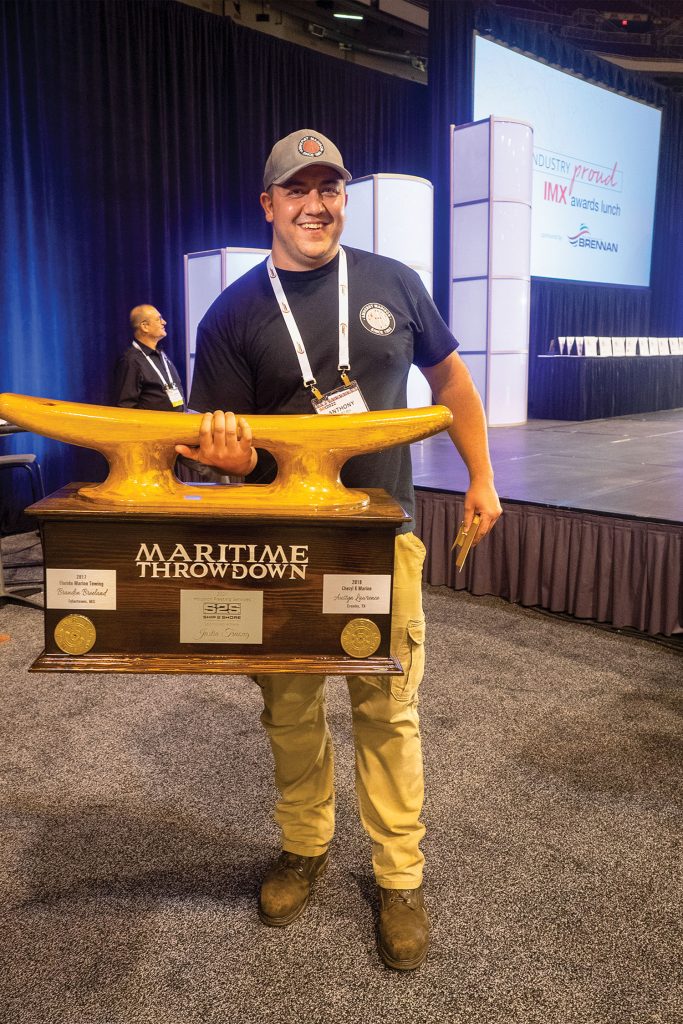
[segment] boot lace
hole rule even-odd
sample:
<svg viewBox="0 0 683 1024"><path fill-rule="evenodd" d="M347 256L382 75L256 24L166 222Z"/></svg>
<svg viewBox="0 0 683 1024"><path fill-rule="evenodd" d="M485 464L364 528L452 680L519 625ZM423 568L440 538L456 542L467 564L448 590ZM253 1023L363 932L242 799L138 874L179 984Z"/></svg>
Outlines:
<svg viewBox="0 0 683 1024"><path fill-rule="evenodd" d="M384 901L389 905L396 903L403 903L410 906L415 894L415 890L408 890L392 889L390 890L384 890L387 894Z"/></svg>
<svg viewBox="0 0 683 1024"><path fill-rule="evenodd" d="M278 862L278 867L283 870L288 869L293 870L303 877L305 873L307 865L310 859L300 855L293 854L287 851L283 851L280 855Z"/></svg>

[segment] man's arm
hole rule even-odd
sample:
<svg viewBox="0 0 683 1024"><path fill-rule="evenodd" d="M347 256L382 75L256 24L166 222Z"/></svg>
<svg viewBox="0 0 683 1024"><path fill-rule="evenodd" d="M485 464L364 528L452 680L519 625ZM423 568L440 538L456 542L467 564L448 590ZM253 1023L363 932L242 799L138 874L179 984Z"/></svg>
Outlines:
<svg viewBox="0 0 683 1024"><path fill-rule="evenodd" d="M469 471L470 485L465 497L464 510L464 528L469 529L475 511L481 514L481 522L474 542L475 546L492 528L502 511L494 485L493 472L489 454L486 423L483 405L466 366L458 354L454 352L434 366L421 368L430 386L436 402L449 408L453 415L453 423L449 430L449 435Z"/></svg>

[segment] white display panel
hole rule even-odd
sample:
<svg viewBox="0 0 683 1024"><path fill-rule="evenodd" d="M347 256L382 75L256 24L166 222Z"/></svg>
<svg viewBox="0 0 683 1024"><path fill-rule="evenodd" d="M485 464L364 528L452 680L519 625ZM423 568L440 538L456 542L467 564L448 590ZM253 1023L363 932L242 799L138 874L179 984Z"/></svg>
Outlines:
<svg viewBox="0 0 683 1024"><path fill-rule="evenodd" d="M372 252L374 251L374 183L372 178L349 183L346 188L348 197L346 209L346 218L342 241L344 245Z"/></svg>
<svg viewBox="0 0 683 1024"><path fill-rule="evenodd" d="M469 128L469 145L465 147L456 147L453 156L453 203L460 204L486 199L489 195L489 172L482 173L482 169L489 167L489 145L490 135L488 122L483 122Z"/></svg>
<svg viewBox="0 0 683 1024"><path fill-rule="evenodd" d="M452 274L453 278L474 277L485 277L488 272L488 247L489 213L488 203L479 203L474 205L455 207L453 211Z"/></svg>
<svg viewBox="0 0 683 1024"><path fill-rule="evenodd" d="M426 179L400 174L378 174L349 183L346 187L348 198L342 244L372 252L399 260L417 272L431 296L433 279L433 186ZM410 408L432 405L431 389L424 376L417 367L411 366L407 383L407 403Z"/></svg>
<svg viewBox="0 0 683 1024"><path fill-rule="evenodd" d="M649 286L652 236L661 120L661 111L540 63L501 45L476 36L475 49L474 121L494 115L530 122L534 130L531 274L540 277L639 286Z"/></svg>
<svg viewBox="0 0 683 1024"><path fill-rule="evenodd" d="M421 179L396 176L382 178L377 191L377 221L376 252L398 260L417 270L423 268L431 271L433 247L433 189L430 183Z"/></svg>
<svg viewBox="0 0 683 1024"><path fill-rule="evenodd" d="M530 204L532 200L532 176L529 172L530 158L533 159L533 135L529 130L528 124L494 120L491 127L494 155L491 178L491 198L495 200L504 200Z"/></svg>
<svg viewBox="0 0 683 1024"><path fill-rule="evenodd" d="M527 417L527 384L528 358L527 354L498 354L490 357L488 370L489 380L488 406L489 410L488 421L491 426L516 424L525 422Z"/></svg>
<svg viewBox="0 0 683 1024"><path fill-rule="evenodd" d="M233 283L255 266L262 262L266 258L267 250L227 248L223 250L224 262L223 288L227 287Z"/></svg>
<svg viewBox="0 0 683 1024"><path fill-rule="evenodd" d="M528 263L531 211L529 205L513 202L493 202L491 210L491 266L490 271L492 276L525 276L528 280Z"/></svg>
<svg viewBox="0 0 683 1024"><path fill-rule="evenodd" d="M490 335L489 345L491 353L504 352L528 352L529 288L527 282L519 279L492 279L490 287L489 315L490 319L489 329Z"/></svg>
<svg viewBox="0 0 683 1024"><path fill-rule="evenodd" d="M257 248L235 247L225 247L220 249L188 254L184 256L185 272L185 295L186 367L187 389L189 393L194 370L197 327L209 307L225 288L266 258L268 250Z"/></svg>
<svg viewBox="0 0 683 1024"><path fill-rule="evenodd" d="M211 304L218 296L222 289L222 258L220 249L206 253L190 254L186 257L186 310L188 355L191 360L195 356L196 332L198 324Z"/></svg>
<svg viewBox="0 0 683 1024"><path fill-rule="evenodd" d="M487 299L488 283L486 279L464 281L456 281L452 285L450 327L464 351L486 351L487 327Z"/></svg>

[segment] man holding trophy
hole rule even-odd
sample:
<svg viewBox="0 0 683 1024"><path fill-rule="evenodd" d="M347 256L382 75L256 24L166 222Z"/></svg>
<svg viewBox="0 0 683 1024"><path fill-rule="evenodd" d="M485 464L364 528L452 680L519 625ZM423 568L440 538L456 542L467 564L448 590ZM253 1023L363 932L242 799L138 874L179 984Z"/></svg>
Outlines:
<svg viewBox="0 0 683 1024"><path fill-rule="evenodd" d="M206 413L198 447L177 446L177 452L229 473L250 473L249 482L269 482L275 473L270 455L252 450L248 414L342 413L405 408L408 371L414 362L426 376L436 400L453 411L451 437L468 469L471 482L465 500L465 526L481 516L475 544L488 533L502 512L493 483L483 408L468 371L456 352L457 344L415 272L396 261L340 245L346 202L345 184L351 177L336 146L319 132L304 128L276 142L266 164L260 202L273 233L271 257L221 293L198 327L196 364L190 406L199 410L231 409L241 414ZM378 946L383 961L392 968L411 971L424 961L429 945L429 924L422 892L423 776L417 693L424 669L424 619L420 589L425 550L409 524L396 536L392 612L391 652L401 661L403 676L348 676L356 756L356 785L361 821L372 842L372 860L379 900ZM262 719L271 743L279 795L275 815L282 832L282 852L262 882L258 915L269 925L286 926L305 910L314 881L326 870L334 827L333 751L325 716L325 677L306 674L258 675L264 703ZM414 508L410 451L406 445L351 459L343 469L342 482L351 487L382 487L412 516Z"/></svg>

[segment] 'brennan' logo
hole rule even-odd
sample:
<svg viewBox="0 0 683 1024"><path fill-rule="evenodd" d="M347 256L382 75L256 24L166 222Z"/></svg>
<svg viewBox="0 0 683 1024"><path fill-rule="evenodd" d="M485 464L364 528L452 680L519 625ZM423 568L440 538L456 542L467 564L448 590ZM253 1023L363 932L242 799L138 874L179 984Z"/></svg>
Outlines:
<svg viewBox="0 0 683 1024"><path fill-rule="evenodd" d="M611 252L618 252L620 246L616 242L593 238L589 228L585 223L581 223L580 227L578 232L571 236L567 236L569 243L572 247L595 249Z"/></svg>
<svg viewBox="0 0 683 1024"><path fill-rule="evenodd" d="M362 307L359 314L361 322L365 329L374 334L383 336L391 334L395 329L396 323L393 315L388 308L381 304L376 302L371 302Z"/></svg>

